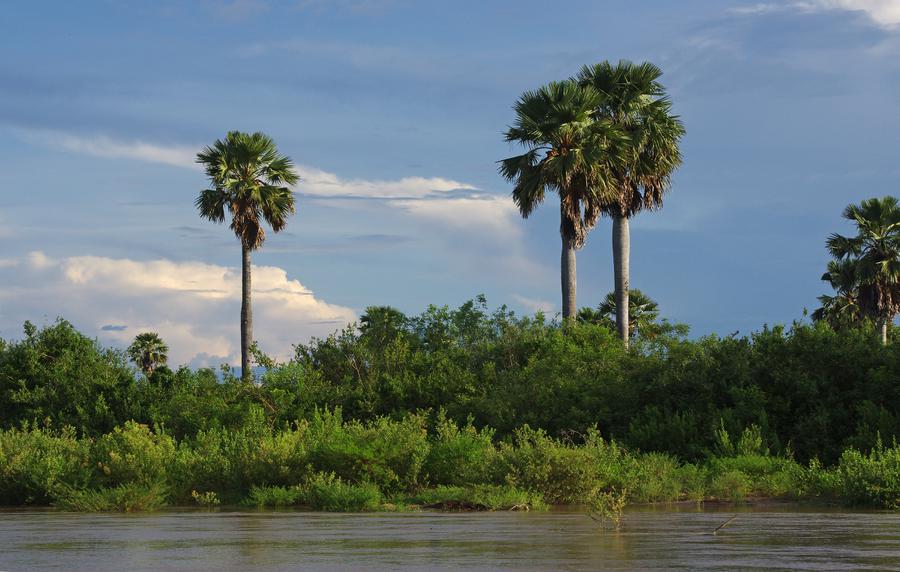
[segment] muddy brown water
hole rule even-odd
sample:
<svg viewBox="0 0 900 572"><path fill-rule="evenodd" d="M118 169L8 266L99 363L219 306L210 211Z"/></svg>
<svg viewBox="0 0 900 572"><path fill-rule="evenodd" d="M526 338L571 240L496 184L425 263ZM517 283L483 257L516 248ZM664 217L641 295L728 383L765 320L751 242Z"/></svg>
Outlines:
<svg viewBox="0 0 900 572"><path fill-rule="evenodd" d="M828 511L778 507L769 509L643 509L627 511L621 532L602 529L580 512L402 513L349 514L222 510L214 512L174 510L144 514L80 514L45 511L0 511L0 571L61 570L72 572L209 570L214 572L317 570L698 570L900 570L900 513ZM711 531L734 514L739 516L715 536Z"/></svg>

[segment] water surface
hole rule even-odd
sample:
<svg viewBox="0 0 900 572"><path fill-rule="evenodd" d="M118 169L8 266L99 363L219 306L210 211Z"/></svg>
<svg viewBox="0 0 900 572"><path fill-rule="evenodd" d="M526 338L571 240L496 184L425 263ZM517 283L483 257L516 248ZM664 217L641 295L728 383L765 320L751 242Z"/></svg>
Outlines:
<svg viewBox="0 0 900 572"><path fill-rule="evenodd" d="M891 513L819 512L781 509L741 511L642 510L627 512L621 532L602 529L584 515L576 512L412 513L342 514L290 512L173 511L145 514L79 514L44 511L0 511L0 570L10 572L29 570L61 570L76 572L166 570L261 571L374 569L459 570L732 570L737 569L798 570L900 570L900 515ZM740 516L715 536L712 531L734 513Z"/></svg>

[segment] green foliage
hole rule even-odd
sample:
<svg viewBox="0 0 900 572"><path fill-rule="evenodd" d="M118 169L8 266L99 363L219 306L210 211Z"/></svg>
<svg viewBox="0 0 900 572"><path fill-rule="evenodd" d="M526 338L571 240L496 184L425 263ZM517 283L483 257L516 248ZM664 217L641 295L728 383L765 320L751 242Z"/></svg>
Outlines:
<svg viewBox="0 0 900 572"><path fill-rule="evenodd" d="M462 486L494 481L496 477L494 468L499 457L493 443L494 432L488 428L480 430L473 426L471 418L461 427L447 418L441 410L435 424L435 435L431 442L430 449L424 463L423 470L430 483L440 485Z"/></svg>
<svg viewBox="0 0 900 572"><path fill-rule="evenodd" d="M547 510L547 505L539 494L524 490L508 485L482 484L468 487L458 486L440 486L422 491L405 499L408 502L426 507L447 510Z"/></svg>
<svg viewBox="0 0 900 572"><path fill-rule="evenodd" d="M381 505L383 500L381 492L375 484L367 482L355 484L344 481L334 473L327 473L321 472L313 475L302 487L302 495L303 503L314 509L335 512L348 512L377 510Z"/></svg>
<svg viewBox="0 0 900 572"><path fill-rule="evenodd" d="M248 495L242 503L262 507L279 507L295 505L301 503L304 499L304 491L300 487L270 486L253 486Z"/></svg>
<svg viewBox="0 0 900 572"><path fill-rule="evenodd" d="M166 492L162 486L155 484L149 485L133 482L110 488L92 489L77 489L64 487L58 491L54 501L54 506L63 510L83 512L138 512L155 510L165 505Z"/></svg>
<svg viewBox="0 0 900 572"><path fill-rule="evenodd" d="M84 487L91 482L94 474L90 455L92 443L90 439L77 439L71 428L58 432L43 428L0 430L0 505L28 505L32 504L47 505L54 497L55 492L62 486Z"/></svg>
<svg viewBox="0 0 900 572"><path fill-rule="evenodd" d="M0 504L51 504L63 489L99 491L130 484L165 487L166 503L193 503L192 492L213 493L224 503L240 502L255 487L297 487L319 473L333 473L346 485L372 484L388 499L435 487L512 486L551 503L587 503L599 493L627 489L630 502L663 502L719 496L817 497L840 501L892 505L894 449L879 446L879 436L891 443L900 433L900 343L882 347L865 327L836 331L824 323L768 328L747 337L687 339L674 331L636 342L628 352L605 326L571 322L565 328L540 316L519 318L504 308L491 313L482 297L454 309L435 307L411 318L386 310L372 311L365 333L352 328L298 347L294 360L273 366L255 385L207 370L157 368L149 378L137 377L120 353L103 349L62 321L41 330L28 324L25 339L0 345Z"/></svg>
<svg viewBox="0 0 900 572"><path fill-rule="evenodd" d="M217 494L213 491L208 491L201 493L195 490L191 492L191 496L196 504L203 506L210 507L218 506L221 502Z"/></svg>
<svg viewBox="0 0 900 572"><path fill-rule="evenodd" d="M99 438L94 445L92 457L98 468L101 484L108 486L135 483L148 486L164 482L175 458L175 444L171 437L164 434L154 433L146 426L129 421L122 427L117 427L110 433Z"/></svg>
<svg viewBox="0 0 900 572"><path fill-rule="evenodd" d="M45 421L56 427L71 426L87 434L96 435L104 433L138 413L131 398L131 390L135 384L133 373L121 352L100 348L96 342L78 333L70 323L61 320L38 331L32 324L25 322L25 339L0 345L0 421L6 428L28 421L43 425Z"/></svg>

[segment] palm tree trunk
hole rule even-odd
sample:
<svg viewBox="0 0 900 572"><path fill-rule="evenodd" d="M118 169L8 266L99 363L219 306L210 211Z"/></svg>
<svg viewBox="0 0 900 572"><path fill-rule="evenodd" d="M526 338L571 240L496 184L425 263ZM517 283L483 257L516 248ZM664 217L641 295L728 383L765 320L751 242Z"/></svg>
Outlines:
<svg viewBox="0 0 900 572"><path fill-rule="evenodd" d="M887 332L888 328L888 324L889 320L885 317L881 317L878 321L879 332L882 345L886 346L888 342Z"/></svg>
<svg viewBox="0 0 900 572"><path fill-rule="evenodd" d="M571 319L575 319L577 312L576 292L577 288L576 251L575 241L571 238L566 236L566 232L561 231L562 246L561 255L561 278L562 300L562 312L564 321ZM562 217L561 226L565 228L565 211L563 207Z"/></svg>
<svg viewBox="0 0 900 572"><path fill-rule="evenodd" d="M251 373L250 364L250 347L252 344L252 319L251 296L251 252L249 247L242 242L242 294L241 317L241 377L246 380L250 378Z"/></svg>
<svg viewBox="0 0 900 572"><path fill-rule="evenodd" d="M616 319L617 329L626 347L628 347L629 341L629 277L630 243L629 220L626 216L613 216L612 237L616 308Z"/></svg>

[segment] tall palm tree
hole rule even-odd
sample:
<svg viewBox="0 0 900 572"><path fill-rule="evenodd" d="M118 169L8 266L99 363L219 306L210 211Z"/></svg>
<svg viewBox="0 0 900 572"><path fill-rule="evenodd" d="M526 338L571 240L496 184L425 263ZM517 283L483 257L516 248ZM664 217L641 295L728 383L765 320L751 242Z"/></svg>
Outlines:
<svg viewBox="0 0 900 572"><path fill-rule="evenodd" d="M887 345L887 328L900 310L900 205L895 197L888 196L880 199L874 198L862 201L859 205L850 205L844 210L843 217L854 222L857 228L857 235L849 237L834 233L827 240L828 251L839 261L852 261L858 287L858 301L861 312L876 321L882 343Z"/></svg>
<svg viewBox="0 0 900 572"><path fill-rule="evenodd" d="M671 113L671 103L659 79L663 74L657 66L647 62L639 64L622 61L615 65L605 62L582 68L577 78L580 85L593 87L601 96L594 119L608 122L626 134L629 141L628 161L613 174L616 190L614 199L603 206L603 212L613 218L612 238L616 304L616 322L620 335L627 347L629 338L630 239L629 219L642 210L653 210L661 207L664 193L669 189L671 175L681 163L680 141L685 131L680 119Z"/></svg>
<svg viewBox="0 0 900 572"><path fill-rule="evenodd" d="M827 271L823 274L821 279L828 282L835 291L835 296L823 295L818 297L821 306L812 313L812 320L817 321L826 321L834 330L859 323L863 316L860 310L858 297L859 287L857 279L855 260L843 259L845 260L833 260L828 263Z"/></svg>
<svg viewBox="0 0 900 572"><path fill-rule="evenodd" d="M250 375L250 349L252 341L251 276L251 253L262 245L266 237L262 222L266 221L275 233L285 228L287 217L295 212L294 196L289 186L300 181L291 159L279 152L273 140L261 132L250 134L232 130L223 140L218 140L197 155L197 162L204 166L212 188L201 192L195 203L202 217L217 223L224 222L227 210L231 218L230 227L241 242L242 254L241 359L242 375L246 380Z"/></svg>
<svg viewBox="0 0 900 572"><path fill-rule="evenodd" d="M560 208L562 312L564 320L574 319L577 311L576 296L576 251L583 246L588 231L595 225L600 213L599 204L611 198L609 181L610 163L615 159L613 142L619 135L608 123L595 120L594 115L601 101L599 93L589 86L580 86L573 81L552 82L537 90L524 93L514 105L515 121L505 134L505 141L522 145L527 152L500 161L500 173L515 185L511 194L523 217L527 218L543 201L548 190L559 195Z"/></svg>
<svg viewBox="0 0 900 572"><path fill-rule="evenodd" d="M138 366L148 378L156 367L167 363L167 356L169 348L156 332L146 332L137 335L132 343L128 348L126 352L133 363Z"/></svg>

